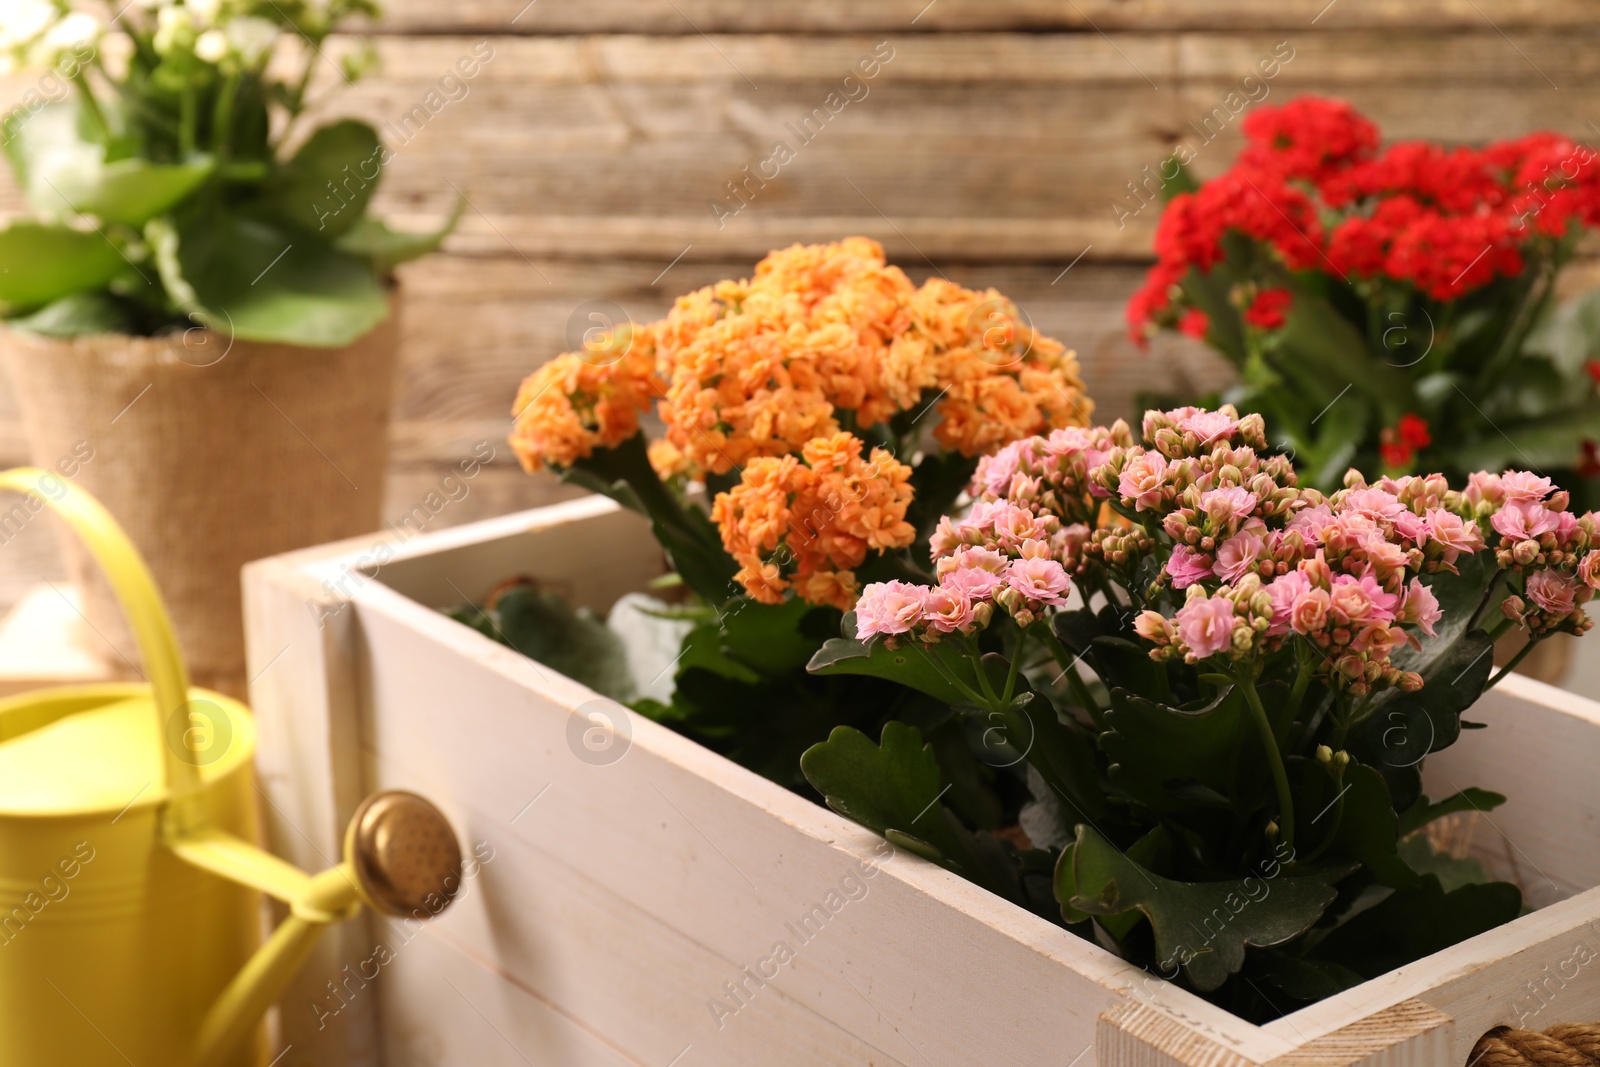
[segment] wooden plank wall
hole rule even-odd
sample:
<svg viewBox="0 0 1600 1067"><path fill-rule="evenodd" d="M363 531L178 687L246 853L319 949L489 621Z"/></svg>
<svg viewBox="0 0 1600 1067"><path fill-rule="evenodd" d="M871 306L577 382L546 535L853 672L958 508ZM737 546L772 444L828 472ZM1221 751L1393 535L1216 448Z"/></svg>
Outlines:
<svg viewBox="0 0 1600 1067"><path fill-rule="evenodd" d="M1236 108L1310 91L1343 95L1374 116L1391 136L1479 140L1545 127L1596 137L1600 118L1600 60L1590 8L1576 0L556 0L392 0L377 42L382 71L328 106L376 122L397 152L384 177L379 207L409 223L436 221L461 191L471 205L446 254L407 269L406 335L387 510L405 514L481 439L496 445L498 461L435 520L442 525L547 502L565 492L545 479L522 476L502 443L516 382L582 330L591 311L643 320L662 314L678 292L747 270L771 246L864 233L879 239L917 280L937 271L963 283L1001 287L1044 329L1076 348L1105 415L1131 413L1136 389L1222 381L1218 362L1193 348L1167 342L1142 355L1123 338L1122 305L1140 280L1156 216L1128 191L1181 142L1195 150L1202 175L1220 170L1238 148ZM0 550L0 607L56 564L41 525ZM0 392L0 461L15 463L26 455L10 395ZM771 157L779 141L794 153L775 178L736 199L728 188ZM863 86L842 80L876 50L880 68ZM19 206L6 180L0 211ZM1277 58L1275 77L1262 79L1259 63ZM7 91L17 97L31 83L13 77ZM330 61L324 88L339 87Z"/></svg>

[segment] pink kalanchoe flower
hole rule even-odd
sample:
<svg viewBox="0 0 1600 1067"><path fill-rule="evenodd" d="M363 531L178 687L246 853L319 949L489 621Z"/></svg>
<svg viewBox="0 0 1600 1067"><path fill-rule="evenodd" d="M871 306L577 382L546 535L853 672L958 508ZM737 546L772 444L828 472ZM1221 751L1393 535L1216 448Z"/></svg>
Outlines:
<svg viewBox="0 0 1600 1067"><path fill-rule="evenodd" d="M1200 495L1200 508L1216 526L1227 526L1245 518L1253 511L1257 503L1257 496L1238 486L1208 490Z"/></svg>
<svg viewBox="0 0 1600 1067"><path fill-rule="evenodd" d="M923 604L921 618L928 628L941 633L968 632L972 629L975 619L975 606L971 598L959 590L943 584L928 591Z"/></svg>
<svg viewBox="0 0 1600 1067"><path fill-rule="evenodd" d="M962 546L936 563L936 573L940 578L957 569L976 569L996 574L1001 573L1009 561L1007 556L992 548L981 546Z"/></svg>
<svg viewBox="0 0 1600 1067"><path fill-rule="evenodd" d="M1147 609L1141 612L1134 620L1133 627L1137 635L1163 648L1171 642L1171 631L1168 622L1159 612Z"/></svg>
<svg viewBox="0 0 1600 1067"><path fill-rule="evenodd" d="M996 540L1004 549L1017 549L1024 541L1047 537L1048 533L1035 515L1027 509L1003 502L995 510L993 516L993 527Z"/></svg>
<svg viewBox="0 0 1600 1067"><path fill-rule="evenodd" d="M1442 560L1448 565L1453 565L1461 554L1471 554L1483 550L1485 546L1481 531L1476 523L1443 509L1434 508L1427 511L1426 519L1431 539L1439 544L1443 550Z"/></svg>
<svg viewBox="0 0 1600 1067"><path fill-rule="evenodd" d="M1546 499L1554 489L1554 485L1549 478L1541 477L1526 471L1508 471L1501 476L1499 480L1505 501L1512 504L1537 503Z"/></svg>
<svg viewBox="0 0 1600 1067"><path fill-rule="evenodd" d="M1505 492L1499 475L1480 471L1469 475L1467 487L1463 491L1464 498L1474 506L1486 502L1492 505L1498 505L1505 500Z"/></svg>
<svg viewBox="0 0 1600 1067"><path fill-rule="evenodd" d="M1291 630L1294 604L1313 588L1308 579L1300 571L1292 571L1277 578L1265 586L1272 603L1272 617L1267 636L1282 636Z"/></svg>
<svg viewBox="0 0 1600 1067"><path fill-rule="evenodd" d="M1323 530L1334 523L1334 516L1330 507L1324 503L1311 508L1302 509L1294 514L1286 524L1285 532L1299 532L1307 544L1321 546L1324 539Z"/></svg>
<svg viewBox="0 0 1600 1067"><path fill-rule="evenodd" d="M927 587L901 581L869 584L863 591L856 605L857 627L857 640L866 641L879 634L892 635L907 633L920 621L929 591Z"/></svg>
<svg viewBox="0 0 1600 1067"><path fill-rule="evenodd" d="M1600 548L1584 555L1577 569L1577 576L1590 590L1600 590Z"/></svg>
<svg viewBox="0 0 1600 1067"><path fill-rule="evenodd" d="M996 453L980 459L973 481L973 487L983 495L997 498L1006 496L1021 462L1022 455L1031 441L1024 440L1010 443Z"/></svg>
<svg viewBox="0 0 1600 1067"><path fill-rule="evenodd" d="M1238 428L1239 420L1222 412L1198 410L1178 420L1177 427L1182 432L1193 432L1203 445L1231 437Z"/></svg>
<svg viewBox="0 0 1600 1067"><path fill-rule="evenodd" d="M1397 621L1418 625L1429 637L1436 635L1435 625L1444 615L1436 597L1431 590L1417 578L1412 578L1405 591L1397 616Z"/></svg>
<svg viewBox="0 0 1600 1067"><path fill-rule="evenodd" d="M1392 522L1407 510L1394 495L1382 489L1376 488L1349 491L1338 507L1340 512L1360 514L1376 522Z"/></svg>
<svg viewBox="0 0 1600 1067"><path fill-rule="evenodd" d="M1166 571L1173 581L1174 588L1182 590L1206 578L1214 577L1211 558L1184 545L1177 545L1166 563Z"/></svg>
<svg viewBox="0 0 1600 1067"><path fill-rule="evenodd" d="M1066 603L1071 584L1069 576L1059 562L1052 559L1039 557L1015 560L1006 568L1005 583L1028 600L1044 605L1057 606Z"/></svg>
<svg viewBox="0 0 1600 1067"><path fill-rule="evenodd" d="M1261 531L1265 527L1258 525L1254 527L1248 526L1221 543L1216 550L1214 571L1224 581L1232 584L1256 568L1266 545Z"/></svg>
<svg viewBox="0 0 1600 1067"><path fill-rule="evenodd" d="M1546 569L1535 571L1527 575L1525 585L1527 596L1543 611L1552 616L1566 616L1576 609L1577 583L1572 576Z"/></svg>
<svg viewBox="0 0 1600 1067"><path fill-rule="evenodd" d="M1431 534L1426 518L1409 510L1403 510L1393 518L1394 529L1397 534L1419 547L1423 546Z"/></svg>
<svg viewBox="0 0 1600 1067"><path fill-rule="evenodd" d="M1159 452L1145 451L1135 457L1121 473L1118 487L1120 495L1127 501L1131 501L1136 511L1153 510L1161 505L1164 485L1168 469L1168 462Z"/></svg>
<svg viewBox="0 0 1600 1067"><path fill-rule="evenodd" d="M1537 503L1513 503L1509 502L1491 518L1491 526L1505 537L1515 540L1536 540L1544 534L1555 531L1559 525L1557 514Z"/></svg>
<svg viewBox="0 0 1600 1067"><path fill-rule="evenodd" d="M949 571L941 576L941 586L958 592L972 600L983 600L991 597L1006 582L1002 574L974 566L965 566Z"/></svg>
<svg viewBox="0 0 1600 1067"><path fill-rule="evenodd" d="M1327 624L1331 602L1329 591L1311 586L1304 592L1298 595L1290 611L1290 628L1304 637L1322 631Z"/></svg>
<svg viewBox="0 0 1600 1067"><path fill-rule="evenodd" d="M1331 617L1341 626L1371 623L1388 624L1394 622L1399 596L1386 591L1368 574L1358 578L1342 573L1333 579L1329 609Z"/></svg>
<svg viewBox="0 0 1600 1067"><path fill-rule="evenodd" d="M1233 641L1235 607L1230 599L1219 597L1196 597L1189 600L1175 615L1179 640L1196 659L1202 659L1231 648Z"/></svg>

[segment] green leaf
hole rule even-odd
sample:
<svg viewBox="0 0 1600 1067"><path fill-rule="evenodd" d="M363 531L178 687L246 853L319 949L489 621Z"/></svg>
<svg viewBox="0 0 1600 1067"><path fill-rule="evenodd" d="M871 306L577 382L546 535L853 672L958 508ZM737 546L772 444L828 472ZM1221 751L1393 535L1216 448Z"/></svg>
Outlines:
<svg viewBox="0 0 1600 1067"><path fill-rule="evenodd" d="M69 294L26 316L9 320L10 328L49 337L66 338L99 334L127 334L132 332L131 321L124 307L107 292L92 291Z"/></svg>
<svg viewBox="0 0 1600 1067"><path fill-rule="evenodd" d="M444 223L434 231L417 234L395 231L379 220L364 215L337 240L336 245L340 250L364 259L370 264L375 275L381 278L391 275L397 266L437 251L445 239L456 229L466 204L466 197L461 197Z"/></svg>
<svg viewBox="0 0 1600 1067"><path fill-rule="evenodd" d="M940 519L951 511L957 498L969 485L977 465L977 458L963 456L958 451L925 453L914 467L911 478L914 494L906 518L917 531L917 544L925 543Z"/></svg>
<svg viewBox="0 0 1600 1067"><path fill-rule="evenodd" d="M318 128L283 167L263 193L263 210L291 227L332 240L350 231L365 214L382 176L384 150L374 128L363 122L344 120Z"/></svg>
<svg viewBox="0 0 1600 1067"><path fill-rule="evenodd" d="M169 213L197 190L215 171L215 160L205 157L182 164L157 164L141 159L126 159L102 166L80 166L54 173L51 192L59 196L64 206L83 214L94 215L107 222L139 227L157 216ZM41 180L51 176L46 171L39 171Z"/></svg>
<svg viewBox="0 0 1600 1067"><path fill-rule="evenodd" d="M1230 686L1211 701L1172 708L1117 687L1111 690L1111 708L1105 713L1100 745L1110 763L1108 775L1113 790L1158 812L1180 815L1191 810L1195 801L1175 790L1176 785L1200 784L1229 799L1237 797L1241 745L1259 754L1259 743L1244 728L1245 703L1242 692ZM1262 771L1254 785L1265 783L1265 762L1256 760Z"/></svg>
<svg viewBox="0 0 1600 1067"><path fill-rule="evenodd" d="M1253 954L1245 973L1252 982L1260 982L1298 1003L1310 1003L1330 997L1362 983L1367 979L1348 968L1330 962L1304 959L1280 951L1264 950Z"/></svg>
<svg viewBox="0 0 1600 1067"><path fill-rule="evenodd" d="M632 699L636 687L628 666L626 650L617 636L587 608L575 609L559 596L539 589L533 581L524 581L498 592L486 607L463 606L450 611L451 617L616 701Z"/></svg>
<svg viewBox="0 0 1600 1067"><path fill-rule="evenodd" d="M1526 338L1522 347L1525 353L1543 356L1569 376L1577 379L1583 374L1586 361L1600 357L1600 288L1591 289L1552 308Z"/></svg>
<svg viewBox="0 0 1600 1067"><path fill-rule="evenodd" d="M93 215L107 222L137 227L158 216L170 212L191 195L215 172L215 159L202 155L181 163L159 163L135 156L106 162L106 147L83 136L83 119L77 99L47 105L31 115L16 113L5 123L6 149L30 205L41 214L53 218L73 213Z"/></svg>
<svg viewBox="0 0 1600 1067"><path fill-rule="evenodd" d="M748 598L739 598L720 615L723 644L732 656L767 676L783 676L804 668L828 633L837 632L840 616L838 609L812 605L796 597L777 605L763 604Z"/></svg>
<svg viewBox="0 0 1600 1067"><path fill-rule="evenodd" d="M881 747L864 734L847 726L834 729L827 741L810 748L802 757L801 766L808 780L820 791L832 809L881 834L890 840L1015 902L1024 902L1017 865L996 838L968 831L940 801L944 785L935 753L914 727L892 721L884 727Z"/></svg>
<svg viewBox="0 0 1600 1067"><path fill-rule="evenodd" d="M1582 442L1586 439L1600 439L1600 404L1588 403L1582 406L1543 414L1537 417L1502 424L1498 433L1487 434L1479 441L1460 443L1453 455L1454 462L1462 470L1557 467L1572 465L1580 455Z"/></svg>
<svg viewBox="0 0 1600 1067"><path fill-rule="evenodd" d="M1453 814L1471 811L1478 812L1489 811L1505 803L1507 798L1500 794L1474 787L1462 790L1443 800L1431 803L1424 796L1401 817L1398 829L1401 836L1407 836L1438 819Z"/></svg>
<svg viewBox="0 0 1600 1067"><path fill-rule="evenodd" d="M388 296L364 263L305 233L288 230L257 220L217 213L195 218L173 230L165 220L155 220L145 228L164 284L177 304L212 329L247 340L319 347L342 347L355 341L382 323L389 313Z"/></svg>
<svg viewBox="0 0 1600 1067"><path fill-rule="evenodd" d="M1396 367L1373 357L1360 333L1326 300L1306 289L1286 273L1280 273L1276 281L1293 292L1292 306L1278 339L1275 362L1287 368L1301 368L1318 373L1330 391L1330 398L1348 385L1365 394L1383 414L1385 423L1391 423L1412 407L1410 382Z"/></svg>
<svg viewBox="0 0 1600 1067"><path fill-rule="evenodd" d="M1345 767L1342 782L1336 782L1320 762L1294 757L1287 763L1300 813L1298 824L1307 846L1321 852L1324 861L1355 860L1368 869L1381 885L1401 887L1417 884L1417 873L1397 856L1399 825L1385 780L1377 770L1354 762Z"/></svg>
<svg viewBox="0 0 1600 1067"><path fill-rule="evenodd" d="M661 481L649 463L644 434L635 434L612 449L600 449L561 472L561 477L589 487L650 518L656 541L666 550L673 566L684 580L707 604L718 608L737 595L738 589L733 579L738 567L722 546L719 531L702 509L682 503Z"/></svg>
<svg viewBox="0 0 1600 1067"><path fill-rule="evenodd" d="M1324 877L1258 877L1229 881L1193 883L1170 880L1142 869L1092 828L1080 826L1069 879L1058 882L1058 892L1073 909L1095 916L1113 916L1137 909L1149 920L1154 935L1156 964L1165 970L1179 964L1196 989L1204 992L1216 989L1244 965L1246 947L1279 945L1310 929L1337 894Z"/></svg>
<svg viewBox="0 0 1600 1067"><path fill-rule="evenodd" d="M127 260L111 241L97 233L79 231L62 226L20 221L0 230L0 302L16 309L38 308L73 293L103 288L124 269Z"/></svg>
<svg viewBox="0 0 1600 1067"><path fill-rule="evenodd" d="M1486 870L1478 861L1468 858L1456 858L1447 853L1435 851L1426 834L1418 833L1400 843L1399 854L1409 867L1421 875L1431 875L1437 877L1446 894L1462 886L1488 883L1489 877Z"/></svg>
<svg viewBox="0 0 1600 1067"><path fill-rule="evenodd" d="M1462 886L1446 894L1437 875L1423 875L1417 887L1398 890L1327 934L1312 954L1315 958L1335 963L1372 978L1456 944L1510 921L1520 913L1523 898L1515 885L1496 882Z"/></svg>
<svg viewBox="0 0 1600 1067"><path fill-rule="evenodd" d="M838 637L827 641L814 655L807 668L811 673L821 675L854 674L882 678L905 685L952 705L971 704L971 698L963 684L969 688L977 682L971 657L954 645L945 641L924 647L917 641L904 641L891 650L883 638L864 643L852 637ZM852 611L843 618L842 630L846 633L855 633L855 615Z"/></svg>

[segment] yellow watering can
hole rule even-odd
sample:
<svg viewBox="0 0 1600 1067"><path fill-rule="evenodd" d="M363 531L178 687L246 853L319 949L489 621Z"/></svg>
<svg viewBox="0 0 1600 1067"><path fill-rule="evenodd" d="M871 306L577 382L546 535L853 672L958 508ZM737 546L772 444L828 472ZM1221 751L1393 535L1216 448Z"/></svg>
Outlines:
<svg viewBox="0 0 1600 1067"><path fill-rule="evenodd" d="M0 702L0 1067L210 1067L267 1062L260 1019L312 948L323 926L356 916L364 903L389 916L438 914L460 887L462 856L454 833L438 809L414 794L393 792L368 797L347 830L342 863L313 877L259 849L253 768L254 724L247 707L221 694L190 687L163 601L138 553L98 501L44 470L21 469L0 473L0 488L26 493L53 507L76 531L110 579L137 640L148 684L85 685L34 692ZM260 934L261 893L286 903L289 915L263 945Z"/></svg>

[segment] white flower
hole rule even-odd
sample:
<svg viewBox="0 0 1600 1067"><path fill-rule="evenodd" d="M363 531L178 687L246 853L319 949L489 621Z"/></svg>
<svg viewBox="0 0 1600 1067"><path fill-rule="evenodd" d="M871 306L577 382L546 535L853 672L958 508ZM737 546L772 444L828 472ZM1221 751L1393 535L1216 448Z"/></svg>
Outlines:
<svg viewBox="0 0 1600 1067"><path fill-rule="evenodd" d="M195 54L199 59L212 64L220 63L231 52L228 36L218 29L211 29L200 35L195 44Z"/></svg>
<svg viewBox="0 0 1600 1067"><path fill-rule="evenodd" d="M157 14L157 28L153 38L154 49L160 54L166 55L176 50L180 45L188 42L194 31L192 14L183 7L162 7Z"/></svg>
<svg viewBox="0 0 1600 1067"><path fill-rule="evenodd" d="M245 66L255 66L271 52L279 36L280 30L276 24L266 19L253 17L242 17L230 21L226 27L227 38Z"/></svg>
<svg viewBox="0 0 1600 1067"><path fill-rule="evenodd" d="M13 49L31 44L53 26L59 17L60 11L46 0L0 0L0 48Z"/></svg>
<svg viewBox="0 0 1600 1067"><path fill-rule="evenodd" d="M185 0L185 6L192 14L198 25L210 25L215 22L222 6L222 0Z"/></svg>
<svg viewBox="0 0 1600 1067"><path fill-rule="evenodd" d="M98 41L103 28L93 16L82 12L71 12L47 32L44 39L45 47L58 51L71 51Z"/></svg>

